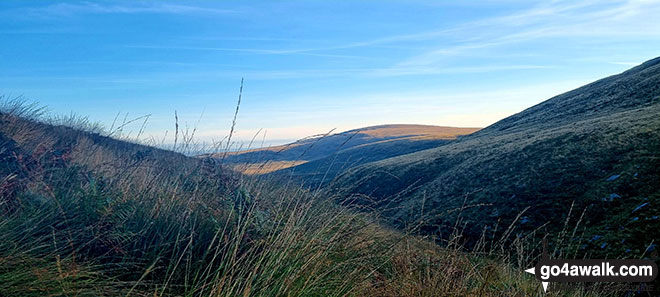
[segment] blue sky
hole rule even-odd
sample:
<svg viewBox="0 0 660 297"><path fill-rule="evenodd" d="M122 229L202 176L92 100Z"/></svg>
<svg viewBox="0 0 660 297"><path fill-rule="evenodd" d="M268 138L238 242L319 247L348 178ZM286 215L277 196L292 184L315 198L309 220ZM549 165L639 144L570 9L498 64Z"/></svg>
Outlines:
<svg viewBox="0 0 660 297"><path fill-rule="evenodd" d="M160 138L173 129L175 109L182 125L197 126L198 140L219 140L228 134L242 76L246 80L235 140L248 141L262 128L268 143L279 143L335 129L344 130L377 124L404 123L482 127L551 97L607 75L615 74L660 54L660 1L399 1L263 1L107 2L1 1L0 6L0 94L12 97L20 95L48 106L54 114L83 114L110 127L117 114L131 118L151 114L145 135ZM139 130L141 122L130 129Z"/></svg>

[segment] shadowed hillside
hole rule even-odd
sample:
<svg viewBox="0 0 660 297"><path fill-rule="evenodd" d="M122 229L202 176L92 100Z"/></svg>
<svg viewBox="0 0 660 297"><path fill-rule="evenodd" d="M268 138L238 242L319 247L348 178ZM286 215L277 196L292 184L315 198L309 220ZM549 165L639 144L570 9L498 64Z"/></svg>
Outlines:
<svg viewBox="0 0 660 297"><path fill-rule="evenodd" d="M610 257L653 253L660 238L660 132L660 58L656 58L623 73L606 78L557 96L472 134L436 148L365 164L352 169L338 179L332 188L346 192L353 204L368 204L382 209L392 224L399 226L420 223L425 233L447 237L447 229L460 217L466 230L466 240L474 242L484 230L493 230L503 223L517 220L514 232L528 233L539 228L539 234L560 230L566 223L584 236L565 234L554 239L555 243L579 242L579 252L591 252ZM499 232L509 232L500 226Z"/></svg>
<svg viewBox="0 0 660 297"><path fill-rule="evenodd" d="M228 153L230 154L214 154L215 158L224 158L224 162L231 165L239 171L249 174L255 174L294 175L304 181L309 185L316 185L325 180L330 180L343 170L365 163L414 152L443 145L456 138L477 131L479 128L461 128L419 125L383 125L352 130L340 133L311 137L286 145Z"/></svg>

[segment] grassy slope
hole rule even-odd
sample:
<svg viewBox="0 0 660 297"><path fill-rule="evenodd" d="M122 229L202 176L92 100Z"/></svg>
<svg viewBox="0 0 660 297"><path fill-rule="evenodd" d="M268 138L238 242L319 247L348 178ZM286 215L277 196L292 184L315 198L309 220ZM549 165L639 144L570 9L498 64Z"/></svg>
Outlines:
<svg viewBox="0 0 660 297"><path fill-rule="evenodd" d="M455 208L468 207L462 213L467 230L466 235L472 240L478 238L483 229L496 228L498 223L513 221L519 213L529 207L520 217L515 232L528 232L542 226L543 231L555 231L561 229L573 202L575 203L569 225L578 227L578 235L571 239L580 254L589 251L601 256L618 257L644 254L650 242L660 242L660 221L657 216L660 211L660 104L660 57L619 75L612 76L555 97L452 143L436 148L367 164L351 170L340 178L334 187L352 194L366 195L377 202L394 224L401 226L411 222L422 222L425 232L439 234L455 221L458 212L452 212ZM359 198L355 203L373 203ZM616 180L607 180L614 175L621 175ZM579 219L585 209L584 218Z"/></svg>
<svg viewBox="0 0 660 297"><path fill-rule="evenodd" d="M332 196L316 197L300 188L287 188L238 176L219 167L213 159L188 158L180 154L117 140L95 133L35 121L39 116L33 109L11 104L3 106L0 117L0 295L7 296L381 296L485 296L538 295L540 284L510 264L505 255L485 257L460 252L460 247L442 249L426 241L391 231L375 223L370 217L352 212L328 202ZM548 296L595 296L599 294L574 291L552 294Z"/></svg>

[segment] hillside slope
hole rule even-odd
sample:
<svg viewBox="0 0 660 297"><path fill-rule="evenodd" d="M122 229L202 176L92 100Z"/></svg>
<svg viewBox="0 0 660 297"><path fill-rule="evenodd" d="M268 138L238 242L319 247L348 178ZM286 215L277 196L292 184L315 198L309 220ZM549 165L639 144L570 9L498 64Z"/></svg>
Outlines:
<svg viewBox="0 0 660 297"><path fill-rule="evenodd" d="M330 180L343 170L362 164L435 147L445 144L461 136L472 133L479 128L461 128L421 125L381 125L352 130L339 133L308 138L286 145L243 151L211 155L216 158L224 158L223 162L244 173L251 174L293 175L310 185L315 185L324 180Z"/></svg>
<svg viewBox="0 0 660 297"><path fill-rule="evenodd" d="M211 158L197 159L173 152L111 138L77 118L52 124L30 106L0 101L0 296L11 296L476 296L536 295L540 290L539 283L520 269L515 269L507 256L485 258L461 252L459 248L443 249L427 241L384 228L370 217L333 204L332 193L323 193L318 199L299 187L290 188L243 177L223 168ZM600 296L601 288L588 294L575 290L563 296Z"/></svg>
<svg viewBox="0 0 660 297"><path fill-rule="evenodd" d="M460 215L465 226L466 241L475 240L484 229L491 229L518 219L514 227L516 232L528 233L543 226L541 233L560 230L566 223L589 238L581 243L581 249L615 257L627 253L642 254L656 249L651 243L660 241L660 136L660 58L656 58L623 73L606 78L557 96L472 134L440 147L357 166L340 177L333 186L336 191L344 191L352 203L376 204L396 226L420 223L425 232L444 236Z"/></svg>

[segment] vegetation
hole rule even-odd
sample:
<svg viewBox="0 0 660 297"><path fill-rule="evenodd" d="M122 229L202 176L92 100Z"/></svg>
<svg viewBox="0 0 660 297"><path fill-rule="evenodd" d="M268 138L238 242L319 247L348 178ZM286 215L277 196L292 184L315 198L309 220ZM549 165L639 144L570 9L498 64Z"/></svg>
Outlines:
<svg viewBox="0 0 660 297"><path fill-rule="evenodd" d="M463 251L460 233L453 228L455 236L444 249L432 242L381 226L377 214L362 214L331 202L337 199L327 192L284 186L240 175L223 167L213 158L190 158L178 153L116 139L85 119L77 118L48 119L40 108L10 101L0 108L0 269L0 295L5 296L541 296L540 284L517 265L527 265L536 259L533 248L523 251L525 242L519 241L520 253L500 252L506 250L494 241L472 252ZM551 292L548 296L602 296L607 289L593 287Z"/></svg>
<svg viewBox="0 0 660 297"><path fill-rule="evenodd" d="M536 234L540 237L560 233L568 225L576 228L567 234L550 237L553 249L560 251L572 245L570 255L603 258L657 257L657 245L660 240L660 182L660 64L660 57L620 74L606 78L548 100L472 134L436 148L365 164L348 170L331 185L334 190L346 192L346 201L355 205L369 205L382 211L391 224L400 228L410 225L419 225L423 233L435 235L441 240L451 236L451 228L460 217L463 223L465 241L470 246L478 243L484 232L506 233L505 222L517 221L512 232L522 235ZM454 209L462 209L461 215ZM572 214L566 222L567 214Z"/></svg>

